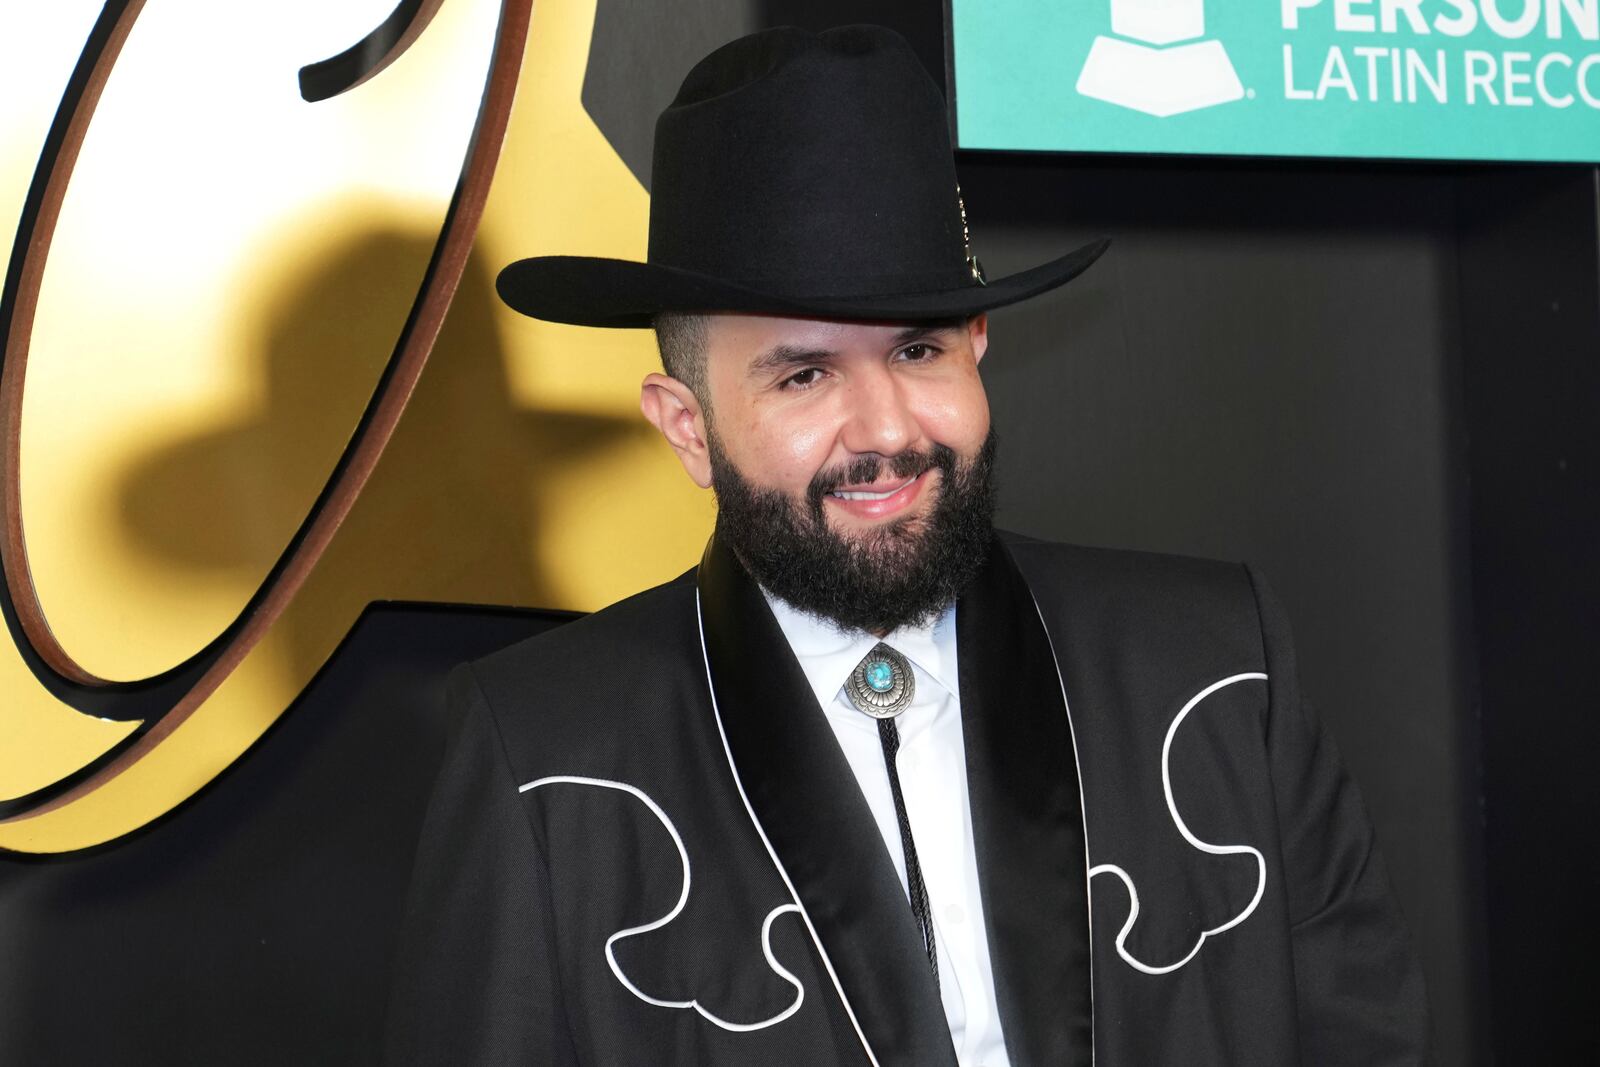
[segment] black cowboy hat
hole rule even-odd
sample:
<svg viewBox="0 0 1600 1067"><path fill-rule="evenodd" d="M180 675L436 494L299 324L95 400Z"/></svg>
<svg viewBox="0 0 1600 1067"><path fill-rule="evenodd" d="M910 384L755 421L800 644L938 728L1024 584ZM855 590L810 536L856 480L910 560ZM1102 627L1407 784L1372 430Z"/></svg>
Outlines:
<svg viewBox="0 0 1600 1067"><path fill-rule="evenodd" d="M648 327L660 311L764 312L823 318L909 320L969 315L1024 299L1063 284L1088 267L1108 246L1103 240L1018 274L987 282L970 248L942 95L903 37L884 27L851 25L815 34L791 27L764 31L723 45L696 65L656 124L647 262L576 256L541 256L513 262L498 275L497 291L511 308L540 319L601 327Z"/></svg>

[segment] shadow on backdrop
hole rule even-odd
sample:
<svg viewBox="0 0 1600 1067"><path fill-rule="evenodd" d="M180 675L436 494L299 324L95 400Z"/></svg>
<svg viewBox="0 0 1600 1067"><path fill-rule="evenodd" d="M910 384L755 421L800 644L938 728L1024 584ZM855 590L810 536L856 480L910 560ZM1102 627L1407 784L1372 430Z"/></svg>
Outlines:
<svg viewBox="0 0 1600 1067"><path fill-rule="evenodd" d="M291 626L288 677L302 681L318 668L366 602L381 598L532 606L558 602L559 583L535 563L541 525L560 512L561 502L544 474L571 465L577 457L650 432L642 420L568 411L518 408L507 391L506 349L495 325L492 274L480 251L473 252L433 353L377 468L302 595L329 607L323 615L291 610L278 624ZM196 572L263 571L304 515L307 485L319 484L347 439L380 373L388 349L363 340L393 335L404 317L432 237L396 229L366 233L299 273L293 286L277 298L258 349L267 403L257 415L141 458L127 473L121 509L131 538L169 567Z"/></svg>

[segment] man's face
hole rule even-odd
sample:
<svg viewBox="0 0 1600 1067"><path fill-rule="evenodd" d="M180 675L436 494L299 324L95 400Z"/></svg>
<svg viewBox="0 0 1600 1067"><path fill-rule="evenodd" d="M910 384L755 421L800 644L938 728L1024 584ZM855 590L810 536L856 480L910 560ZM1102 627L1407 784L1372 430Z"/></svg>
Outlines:
<svg viewBox="0 0 1600 1067"><path fill-rule="evenodd" d="M721 314L708 317L706 387L714 414L712 432L724 458L756 488L780 491L798 507L807 504L807 491L820 476L830 488L820 498L826 527L845 539L856 539L891 525L926 520L944 486L938 468L912 478L894 473L893 460L905 454L928 456L940 444L965 463L975 458L989 431L989 411L977 366L987 347L986 317L952 325L885 324ZM860 476L871 465L878 468L874 477Z"/></svg>
<svg viewBox="0 0 1600 1067"><path fill-rule="evenodd" d="M976 368L988 344L984 317L952 324L868 323L714 314L708 321L706 381L711 416L696 413L693 424L704 429L704 449L684 448L665 421L654 415L697 483L715 487L719 502L718 532L762 585L796 606L844 625L882 632L926 618L949 603L982 562L990 533L992 443L986 397ZM646 382L646 413L651 415L650 382Z"/></svg>

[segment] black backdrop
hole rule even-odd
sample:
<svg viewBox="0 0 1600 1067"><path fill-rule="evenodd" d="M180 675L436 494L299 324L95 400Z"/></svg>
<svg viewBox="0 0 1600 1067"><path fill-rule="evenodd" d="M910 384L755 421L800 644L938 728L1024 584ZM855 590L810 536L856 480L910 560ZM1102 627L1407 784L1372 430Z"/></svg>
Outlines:
<svg viewBox="0 0 1600 1067"><path fill-rule="evenodd" d="M1002 522L1047 537L1255 561L1266 568L1296 623L1304 679L1364 789L1428 976L1439 1064L1592 1062L1600 1053L1588 965L1600 940L1587 908L1600 886L1592 826L1600 801L1588 762L1599 749L1600 681L1588 662L1600 637L1600 432L1600 264L1594 168L1093 159L968 153L959 162L977 249L992 275L1022 268L1101 233L1116 239L1108 259L1063 292L995 315L985 373L1002 439ZM357 1062L372 1058L393 928L418 815L443 730L434 696L446 665L556 621L540 614L388 607L370 613L310 693L239 767L175 816L126 842L84 857L0 863L0 1056L5 1062ZM939 5L722 0L690 6L600 0L584 106L644 181L651 120L692 60L718 42L760 25L880 21L902 29L942 79L944 53Z"/></svg>

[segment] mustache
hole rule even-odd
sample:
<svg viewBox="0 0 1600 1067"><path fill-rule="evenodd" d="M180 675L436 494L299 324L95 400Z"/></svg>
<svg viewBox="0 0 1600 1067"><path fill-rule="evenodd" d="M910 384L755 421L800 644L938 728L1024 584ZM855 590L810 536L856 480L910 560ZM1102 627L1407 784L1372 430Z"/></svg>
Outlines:
<svg viewBox="0 0 1600 1067"><path fill-rule="evenodd" d="M807 485L806 500L814 519L820 524L823 520L822 504L824 496L846 485L874 482L885 475L900 478L913 478L930 469L939 469L947 479L955 473L956 457L953 449L943 444L935 444L925 451L905 451L892 456L864 454L849 462L819 471Z"/></svg>

